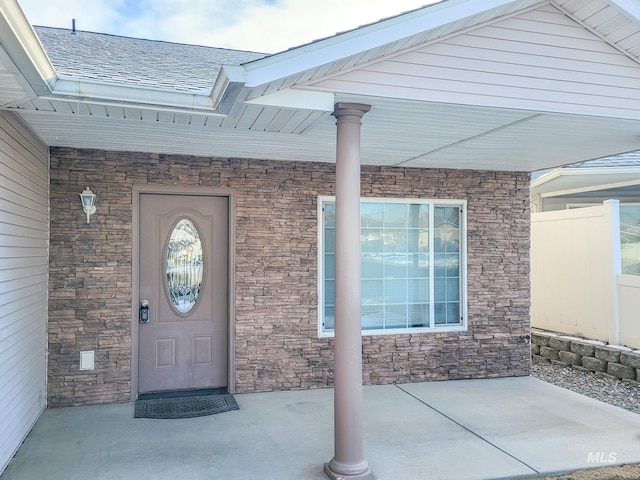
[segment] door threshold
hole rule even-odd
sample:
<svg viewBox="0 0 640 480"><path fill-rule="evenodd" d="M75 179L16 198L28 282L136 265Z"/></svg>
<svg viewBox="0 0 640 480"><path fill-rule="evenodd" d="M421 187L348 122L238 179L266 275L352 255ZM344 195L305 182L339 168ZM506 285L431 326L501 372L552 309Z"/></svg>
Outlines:
<svg viewBox="0 0 640 480"><path fill-rule="evenodd" d="M227 387L220 387L216 388L197 389L183 390L177 390L165 391L142 393L138 394L138 400L147 400L163 398L170 398L191 396L214 395L226 394L228 391Z"/></svg>

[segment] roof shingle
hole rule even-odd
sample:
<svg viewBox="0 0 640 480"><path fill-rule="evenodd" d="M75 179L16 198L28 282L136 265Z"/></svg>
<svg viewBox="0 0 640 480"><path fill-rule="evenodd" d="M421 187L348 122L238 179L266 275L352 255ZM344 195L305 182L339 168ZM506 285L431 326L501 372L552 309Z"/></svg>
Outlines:
<svg viewBox="0 0 640 480"><path fill-rule="evenodd" d="M268 56L266 54L251 52L139 39L81 31L72 32L67 29L36 26L35 29L59 77L70 77L75 79L97 81L105 83L163 89L192 93L209 93L223 64L237 65Z"/></svg>
<svg viewBox="0 0 640 480"><path fill-rule="evenodd" d="M583 162L567 166L567 168L584 168L607 167L629 167L631 166L636 167L640 166L640 150L627 153Z"/></svg>

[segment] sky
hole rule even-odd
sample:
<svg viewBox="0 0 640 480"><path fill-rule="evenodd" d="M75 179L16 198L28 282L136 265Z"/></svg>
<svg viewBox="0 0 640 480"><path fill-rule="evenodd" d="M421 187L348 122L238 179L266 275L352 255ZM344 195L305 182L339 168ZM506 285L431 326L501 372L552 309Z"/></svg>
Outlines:
<svg viewBox="0 0 640 480"><path fill-rule="evenodd" d="M76 29L81 30L140 38L268 53L275 53L344 31L348 30L433 3L439 0L55 0L18 0L30 23L34 25L71 28L72 19L76 19Z"/></svg>

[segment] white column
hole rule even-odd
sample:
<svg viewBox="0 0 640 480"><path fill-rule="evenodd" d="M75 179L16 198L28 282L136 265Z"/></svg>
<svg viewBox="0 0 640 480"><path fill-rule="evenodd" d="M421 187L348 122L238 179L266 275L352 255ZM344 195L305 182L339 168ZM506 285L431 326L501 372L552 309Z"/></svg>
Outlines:
<svg viewBox="0 0 640 480"><path fill-rule="evenodd" d="M335 376L334 399L334 435L335 443L333 460L325 464L325 473L333 480L369 480L375 478L363 455L362 418L362 361L360 269L360 137L362 116L371 109L369 105L337 103L334 112L337 122L336 179L336 233L335 276Z"/></svg>

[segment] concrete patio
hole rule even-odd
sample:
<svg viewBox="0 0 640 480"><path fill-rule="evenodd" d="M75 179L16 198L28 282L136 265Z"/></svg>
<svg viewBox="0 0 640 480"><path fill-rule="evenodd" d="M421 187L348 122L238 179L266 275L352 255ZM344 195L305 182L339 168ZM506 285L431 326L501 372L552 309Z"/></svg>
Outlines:
<svg viewBox="0 0 640 480"><path fill-rule="evenodd" d="M529 377L439 382L364 387L364 438L365 456L379 480L471 480L534 477L546 474L627 463L640 463L640 416ZM240 410L207 417L181 420L133 419L133 404L92 406L46 410L2 476L1 480L50 479L80 480L93 479L129 479L324 480L323 463L333 457L333 390L317 390L236 395Z"/></svg>

